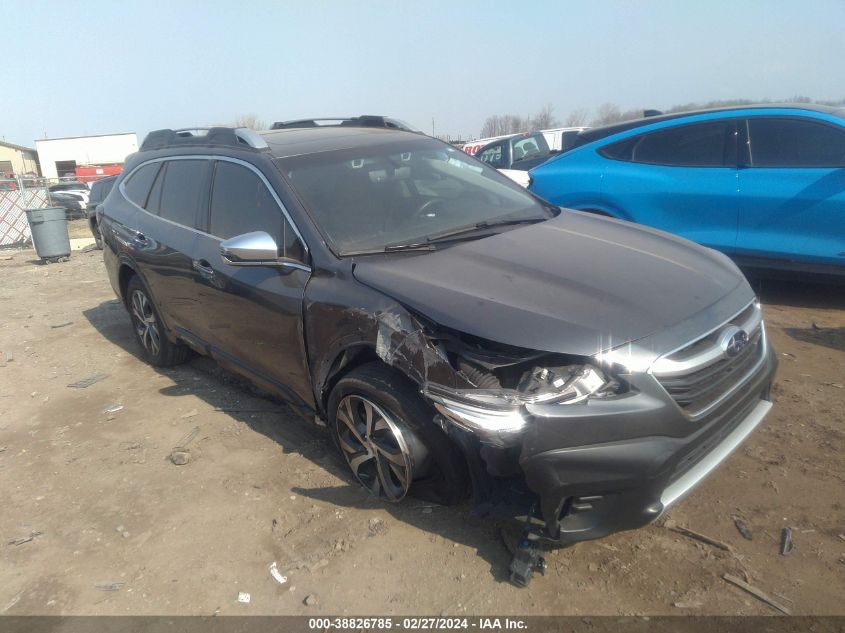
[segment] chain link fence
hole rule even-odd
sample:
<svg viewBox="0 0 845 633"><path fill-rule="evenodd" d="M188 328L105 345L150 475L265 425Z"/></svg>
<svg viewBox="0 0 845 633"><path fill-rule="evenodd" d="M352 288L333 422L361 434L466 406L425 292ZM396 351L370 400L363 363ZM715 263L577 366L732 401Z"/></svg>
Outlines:
<svg viewBox="0 0 845 633"><path fill-rule="evenodd" d="M31 236L25 212L26 209L42 208L50 206L49 184L48 179L19 177L14 179L0 179L0 247L20 245L30 240Z"/></svg>

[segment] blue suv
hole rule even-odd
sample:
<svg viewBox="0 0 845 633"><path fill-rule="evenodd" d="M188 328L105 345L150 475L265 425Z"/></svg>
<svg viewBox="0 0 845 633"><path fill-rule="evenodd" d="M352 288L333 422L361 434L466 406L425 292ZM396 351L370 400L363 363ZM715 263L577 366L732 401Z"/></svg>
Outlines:
<svg viewBox="0 0 845 633"><path fill-rule="evenodd" d="M805 270L845 275L845 109L806 105L766 105L728 108L651 117L582 132L573 149L531 171L530 191L559 206L589 211L666 230L726 253L742 264L759 268Z"/></svg>

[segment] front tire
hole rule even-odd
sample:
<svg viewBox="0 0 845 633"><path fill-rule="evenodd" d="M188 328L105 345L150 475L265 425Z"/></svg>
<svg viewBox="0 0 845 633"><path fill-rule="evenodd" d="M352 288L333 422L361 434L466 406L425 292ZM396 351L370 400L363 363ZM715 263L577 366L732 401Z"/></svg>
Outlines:
<svg viewBox="0 0 845 633"><path fill-rule="evenodd" d="M127 305L136 339L140 345L143 358L152 365L162 367L167 367L182 363L187 359L189 351L185 346L172 343L167 337L166 332L149 292L140 277L135 275L130 280L127 286Z"/></svg>
<svg viewBox="0 0 845 633"><path fill-rule="evenodd" d="M369 363L355 369L339 380L330 394L328 406L329 425L335 442L348 466L359 483L373 495L390 502L398 502L408 495L445 505L461 502L468 494L468 475L465 461L457 446L432 421L434 413L418 394L410 381L380 363Z"/></svg>

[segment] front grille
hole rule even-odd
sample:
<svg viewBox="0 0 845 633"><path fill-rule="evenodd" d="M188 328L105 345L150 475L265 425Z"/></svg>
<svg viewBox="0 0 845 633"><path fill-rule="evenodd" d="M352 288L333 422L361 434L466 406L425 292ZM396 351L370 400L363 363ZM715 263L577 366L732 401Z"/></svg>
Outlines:
<svg viewBox="0 0 845 633"><path fill-rule="evenodd" d="M762 364L766 345L764 329L759 305L755 302L733 318L712 332L659 359L652 368L653 375L672 398L691 418L698 419L706 415L749 380ZM726 340L739 329L747 334L747 342L738 353L731 357L726 350Z"/></svg>

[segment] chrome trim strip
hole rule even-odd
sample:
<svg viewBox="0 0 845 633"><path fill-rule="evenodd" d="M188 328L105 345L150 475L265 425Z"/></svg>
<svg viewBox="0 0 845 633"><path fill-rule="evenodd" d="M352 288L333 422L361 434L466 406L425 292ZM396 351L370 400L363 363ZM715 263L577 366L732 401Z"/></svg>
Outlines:
<svg viewBox="0 0 845 633"><path fill-rule="evenodd" d="M773 403L765 400L761 400L739 426L685 474L665 489L661 495L660 500L665 510L693 488L733 452L763 420L771 408Z"/></svg>
<svg viewBox="0 0 845 633"><path fill-rule="evenodd" d="M749 304L730 319L709 332L682 346L671 352L664 354L653 363L648 372L659 378L673 378L698 371L722 359L727 357L718 342L695 355L682 360L672 360L671 356L686 348L731 325L733 320L748 309ZM762 322L762 312L758 304L754 300L755 307L750 317L738 327L744 330L750 336Z"/></svg>
<svg viewBox="0 0 845 633"><path fill-rule="evenodd" d="M151 159L143 162L138 165L122 179L118 188L125 200L139 210L151 216L189 230L223 242L223 238L192 227L185 226L149 212L129 199L124 190L124 183L138 170L145 165L174 160L220 160L241 165L253 171L262 181L269 191L288 222L303 245L306 253L310 252L308 245L282 202L264 174L253 165L243 160L220 155L178 155Z"/></svg>

